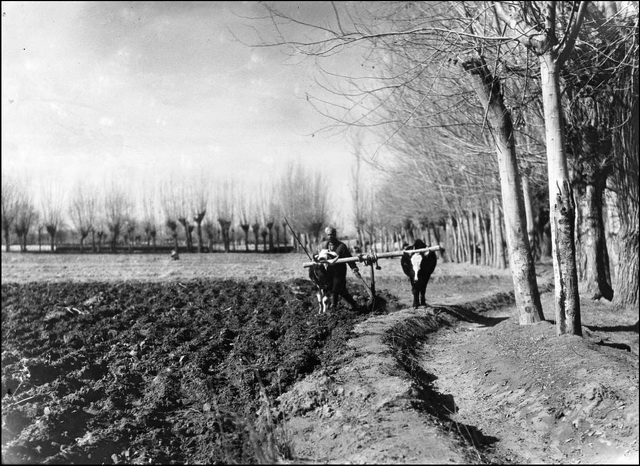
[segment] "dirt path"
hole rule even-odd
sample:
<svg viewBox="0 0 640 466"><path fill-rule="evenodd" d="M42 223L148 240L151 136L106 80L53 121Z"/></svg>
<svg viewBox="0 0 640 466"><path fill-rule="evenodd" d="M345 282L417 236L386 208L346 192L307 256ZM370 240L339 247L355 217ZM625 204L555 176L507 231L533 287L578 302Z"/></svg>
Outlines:
<svg viewBox="0 0 640 466"><path fill-rule="evenodd" d="M460 424L477 428L481 433L473 438L478 444L490 446L486 451L489 459L497 462L530 463L565 463L638 464L638 400L637 353L604 347L593 343L601 340L589 331L585 337L556 337L553 324L545 322L522 328L510 319L511 308L500 308L483 315L499 324L490 327L478 322L463 322L457 327L440 331L432 336L421 352L422 369L435 376L434 389L450 397L452 410L451 419ZM551 295L544 298L549 303Z"/></svg>
<svg viewBox="0 0 640 466"><path fill-rule="evenodd" d="M278 413L285 418L286 436L293 448L295 462L368 464L372 463L435 464L483 462L483 455L467 442L449 420L428 414L433 401L425 401L429 396L425 381L398 362L404 349L411 351L420 340L444 325L451 325L448 319L435 317L433 309L401 309L391 314L373 317L355 327L355 335L349 342L351 352L345 356L345 365L333 373L316 372L306 378L280 397ZM493 291L486 291L468 296L493 307L508 298ZM453 310L455 300L447 299Z"/></svg>
<svg viewBox="0 0 640 466"><path fill-rule="evenodd" d="M400 370L391 351L384 341L389 330L395 325L424 314L425 311L404 310L390 315L371 318L354 329L357 336L350 341L353 353L350 362L333 374L315 373L280 397L280 411L285 414L288 437L292 443L295 460L316 463L408 463L420 464L469 463L471 453L459 439L442 431L438 422L412 408L419 398L413 382L404 371Z"/></svg>
<svg viewBox="0 0 640 466"><path fill-rule="evenodd" d="M638 464L638 337L631 324L626 336L631 352L603 344L603 333L585 329L585 337L556 336L554 324L547 322L521 327L512 319L513 305L504 306L505 294L491 290L471 296L477 301L462 305L449 298L429 309L404 309L394 313L369 319L358 326L350 343L353 350L350 361L334 374L315 373L280 397L282 413L286 414L288 434L297 460L318 463L401 463L406 464L487 463L491 464L558 463L597 463ZM543 293L543 306L549 315L553 310L552 293Z"/></svg>

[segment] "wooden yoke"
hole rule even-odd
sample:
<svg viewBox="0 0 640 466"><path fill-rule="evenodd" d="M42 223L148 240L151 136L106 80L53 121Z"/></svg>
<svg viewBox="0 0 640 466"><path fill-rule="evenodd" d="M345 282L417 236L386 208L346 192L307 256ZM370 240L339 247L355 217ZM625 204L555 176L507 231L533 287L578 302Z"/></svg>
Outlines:
<svg viewBox="0 0 640 466"><path fill-rule="evenodd" d="M345 258L341 258L331 262L331 264L357 262L364 262L368 264L376 263L379 258L388 258L399 257L406 253L419 253L431 251L439 251L444 249L439 245L425 248L410 250L405 250L382 253L376 253L360 254L356 256ZM327 261L313 261L311 262L304 262L302 266L306 268L318 263L327 263Z"/></svg>

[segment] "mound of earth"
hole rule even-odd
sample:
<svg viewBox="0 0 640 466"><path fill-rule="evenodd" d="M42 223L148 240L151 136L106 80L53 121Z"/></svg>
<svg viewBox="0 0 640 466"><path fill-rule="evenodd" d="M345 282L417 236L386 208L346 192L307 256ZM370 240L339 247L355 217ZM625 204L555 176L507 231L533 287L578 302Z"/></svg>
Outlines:
<svg viewBox="0 0 640 466"><path fill-rule="evenodd" d="M506 280L442 277L429 287L452 290L427 308L410 309L406 279L380 278L376 306L318 315L314 290L309 280L249 281L200 279L168 282L2 284L2 463L259 463L288 462L415 463L638 462L638 344L637 313L614 313L605 304L591 303L582 309L586 337L557 337L549 321L522 328L513 322L513 296ZM364 287L351 283L359 302L369 299ZM544 293L545 315L553 315L551 293Z"/></svg>

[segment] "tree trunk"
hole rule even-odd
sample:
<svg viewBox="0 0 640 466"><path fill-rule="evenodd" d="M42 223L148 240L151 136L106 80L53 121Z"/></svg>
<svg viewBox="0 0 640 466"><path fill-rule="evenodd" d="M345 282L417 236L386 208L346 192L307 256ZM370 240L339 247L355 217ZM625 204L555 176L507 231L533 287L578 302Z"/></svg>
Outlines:
<svg viewBox="0 0 640 466"><path fill-rule="evenodd" d="M606 244L604 240L604 224L602 216L602 199L604 187L602 182L586 184L580 205L582 211L581 234L581 251L585 262L580 274L582 287L592 300L604 298L610 301L613 299L613 291L607 280L606 263Z"/></svg>
<svg viewBox="0 0 640 466"><path fill-rule="evenodd" d="M544 206L539 206L537 214L535 218L536 242L538 248L537 253L540 259L551 258L551 243L550 236L548 208Z"/></svg>
<svg viewBox="0 0 640 466"><path fill-rule="evenodd" d="M536 278L535 268L526 231L526 222L522 186L517 164L513 126L510 114L504 103L499 81L492 76L482 57L465 61L462 65L469 74L473 86L479 99L487 110L488 121L493 131L499 168L502 199L511 272L513 277L514 289L520 325L524 325L538 322L544 319Z"/></svg>
<svg viewBox="0 0 640 466"><path fill-rule="evenodd" d="M487 245L485 239L485 234L482 226L483 224L483 219L481 213L480 208L477 208L475 212L475 226L477 241L478 242L477 247L480 253L479 264L486 265L486 259Z"/></svg>
<svg viewBox="0 0 640 466"><path fill-rule="evenodd" d="M454 218L451 214L448 219L450 223L451 227L452 250L453 252L452 259L457 263L462 262L462 258L460 252L461 247L459 243L460 243L459 238L459 232L458 230L459 224Z"/></svg>
<svg viewBox="0 0 640 466"><path fill-rule="evenodd" d="M284 222L282 223L283 235L283 243L285 247L285 252L288 252L287 234L287 226L286 222Z"/></svg>
<svg viewBox="0 0 640 466"><path fill-rule="evenodd" d="M507 269L507 260L504 248L504 219L501 211L497 201L493 201L493 208L495 209L496 223L496 249L497 267L500 269Z"/></svg>
<svg viewBox="0 0 640 466"><path fill-rule="evenodd" d="M640 231L639 187L640 173L639 160L640 144L639 140L640 126L639 120L640 115L637 91L633 93L627 91L625 106L628 110L629 119L623 119L624 115L620 115L621 121L620 130L616 137L616 153L621 154L616 157L617 165L615 172L615 185L619 190L619 194L616 198L616 214L620 222L619 239L620 248L619 253L619 264L614 287L614 305L619 308L637 309L640 301L639 274L640 257L639 250ZM638 83L638 72L636 67L633 77L628 79Z"/></svg>
<svg viewBox="0 0 640 466"><path fill-rule="evenodd" d="M614 302L617 307L626 307L637 310L640 292L639 285L639 274L638 265L640 256L639 253L639 242L640 238L637 225L624 224L621 228L620 235L621 240L620 249L620 256L622 259L619 266L618 274L615 286L615 298Z"/></svg>
<svg viewBox="0 0 640 466"><path fill-rule="evenodd" d="M267 226L268 232L269 252L274 252L273 232L272 230L273 228L273 222L269 222L266 226Z"/></svg>
<svg viewBox="0 0 640 466"><path fill-rule="evenodd" d="M249 249L249 227L251 227L247 224L242 224L241 227L245 235L245 249L248 253Z"/></svg>
<svg viewBox="0 0 640 466"><path fill-rule="evenodd" d="M196 222L197 227L198 246L197 250L198 254L203 252L203 244L202 229L201 222L202 224L202 219L200 219L200 220Z"/></svg>
<svg viewBox="0 0 640 466"><path fill-rule="evenodd" d="M558 335L566 333L582 336L574 234L575 208L572 188L569 180L565 148L564 130L561 113L559 79L554 52L547 52L540 57L541 84L543 96L547 153L552 253L554 270L556 331Z"/></svg>
<svg viewBox="0 0 640 466"><path fill-rule="evenodd" d="M5 246L6 252L10 252L10 233L9 226L7 226L4 230L5 242Z"/></svg>
<svg viewBox="0 0 640 466"><path fill-rule="evenodd" d="M255 252L258 252L259 240L259 224L257 229L255 226L255 224L253 228L252 226L252 232L253 230L255 240L254 249Z"/></svg>
<svg viewBox="0 0 640 466"><path fill-rule="evenodd" d="M455 233L453 223L453 218L451 214L446 218L445 236L446 238L446 249L449 260L453 262L457 262L456 247Z"/></svg>
<svg viewBox="0 0 640 466"><path fill-rule="evenodd" d="M281 252L280 245L280 226L277 224L275 224L274 227L276 234L276 250L277 252Z"/></svg>
<svg viewBox="0 0 640 466"><path fill-rule="evenodd" d="M522 184L526 217L526 222L527 234L534 262L537 258L537 239L535 226L533 205L530 188L528 175L522 176Z"/></svg>
<svg viewBox="0 0 640 466"><path fill-rule="evenodd" d="M475 235L473 227L472 212L464 210L465 227L467 244L467 249L469 252L469 263L476 265L477 263L476 244Z"/></svg>
<svg viewBox="0 0 640 466"><path fill-rule="evenodd" d="M489 266L490 264L491 250L489 237L488 232L486 226L486 219L479 208L478 210L477 208L478 228L481 239L482 249L481 264L485 266Z"/></svg>
<svg viewBox="0 0 640 466"><path fill-rule="evenodd" d="M461 211L458 209L456 213L457 227L456 231L457 235L457 241L459 252L460 262L467 262L469 255L468 256L469 251L465 240L466 238L465 231L465 222Z"/></svg>

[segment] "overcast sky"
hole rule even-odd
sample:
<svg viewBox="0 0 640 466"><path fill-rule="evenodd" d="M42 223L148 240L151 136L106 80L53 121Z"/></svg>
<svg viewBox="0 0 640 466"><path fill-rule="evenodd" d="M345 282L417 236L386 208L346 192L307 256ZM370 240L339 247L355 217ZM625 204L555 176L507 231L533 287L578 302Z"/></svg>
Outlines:
<svg viewBox="0 0 640 466"><path fill-rule="evenodd" d="M2 2L2 171L8 173L29 174L36 186L49 180L70 186L79 178L96 183L111 176L134 185L146 176L161 180L173 172L191 173L195 170L217 177L225 174L254 183L277 176L288 160L298 160L313 168L327 168L336 191L335 204L349 205L348 184L353 150L346 137L316 132L329 122L310 106L305 96L319 92L313 78L319 74L312 60L294 63L278 48L251 48L234 40L228 28L241 35L248 33L245 25L266 25L240 18L265 14L257 2ZM316 17L330 11L327 2L287 2L286 7ZM358 57L337 57L331 65L345 72L360 65Z"/></svg>

